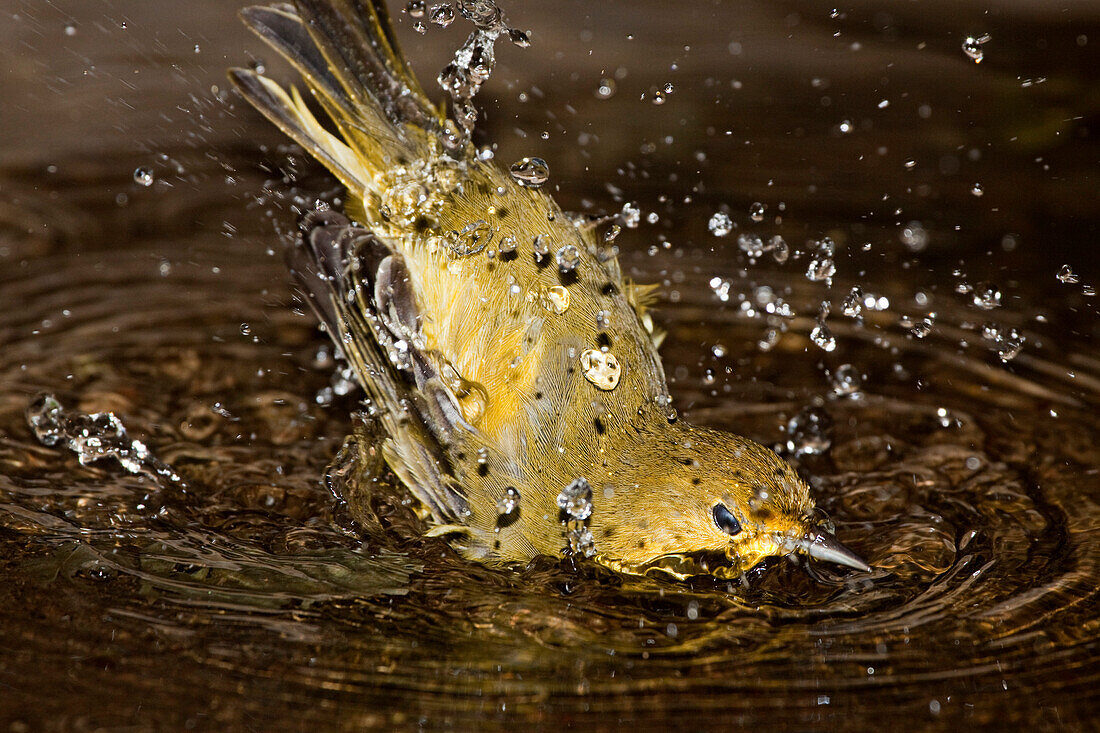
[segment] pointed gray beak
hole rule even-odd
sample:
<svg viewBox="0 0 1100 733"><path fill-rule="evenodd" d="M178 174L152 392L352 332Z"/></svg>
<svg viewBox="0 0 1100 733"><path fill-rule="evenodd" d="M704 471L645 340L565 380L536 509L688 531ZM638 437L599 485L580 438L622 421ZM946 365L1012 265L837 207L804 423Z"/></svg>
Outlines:
<svg viewBox="0 0 1100 733"><path fill-rule="evenodd" d="M823 531L811 530L802 538L794 542L794 549L816 559L822 560L850 567L865 572L869 572L873 569L850 550L845 547L831 534Z"/></svg>

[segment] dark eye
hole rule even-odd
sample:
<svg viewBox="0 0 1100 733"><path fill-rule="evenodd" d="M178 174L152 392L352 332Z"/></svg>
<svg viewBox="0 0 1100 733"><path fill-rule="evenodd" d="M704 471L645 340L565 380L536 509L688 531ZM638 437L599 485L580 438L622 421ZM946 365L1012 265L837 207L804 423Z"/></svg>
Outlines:
<svg viewBox="0 0 1100 733"><path fill-rule="evenodd" d="M714 520L717 526L724 532L731 536L737 535L742 529L739 522L724 504L720 503L714 506L713 511Z"/></svg>

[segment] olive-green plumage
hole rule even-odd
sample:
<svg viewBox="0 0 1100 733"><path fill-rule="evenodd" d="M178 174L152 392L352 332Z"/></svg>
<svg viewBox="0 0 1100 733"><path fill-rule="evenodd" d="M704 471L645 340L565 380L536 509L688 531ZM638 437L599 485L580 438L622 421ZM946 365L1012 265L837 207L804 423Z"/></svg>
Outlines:
<svg viewBox="0 0 1100 733"><path fill-rule="evenodd" d="M739 436L676 423L645 302L647 290L625 281L614 258L589 225L565 214L548 195L520 183L491 162L482 161L423 93L400 55L382 3L375 0L297 0L293 4L248 8L241 14L250 27L295 65L339 134L331 134L316 120L299 95L249 70L230 72L245 97L338 176L349 191L348 219L331 211L307 215L292 267L330 333L354 367L384 436L384 461L419 500L435 534L447 535L468 557L504 563L572 551L627 572L736 574L769 556L799 551L859 567L864 564L812 526L813 505L803 481L772 452Z"/></svg>

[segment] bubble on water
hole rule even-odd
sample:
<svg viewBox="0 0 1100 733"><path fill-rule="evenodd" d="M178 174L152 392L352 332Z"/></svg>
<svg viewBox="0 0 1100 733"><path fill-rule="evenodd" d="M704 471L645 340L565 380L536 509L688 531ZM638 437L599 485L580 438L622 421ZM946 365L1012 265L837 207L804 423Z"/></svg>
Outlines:
<svg viewBox="0 0 1100 733"><path fill-rule="evenodd" d="M984 188L981 183L975 182L970 189L971 194L977 197L981 197L984 193Z"/></svg>
<svg viewBox="0 0 1100 733"><path fill-rule="evenodd" d="M861 387L862 378L857 368L850 364L843 364L836 369L830 377L830 383L834 394L839 397L849 397L858 395Z"/></svg>
<svg viewBox="0 0 1100 733"><path fill-rule="evenodd" d="M750 205L750 217L752 221L758 223L764 221L766 207L763 203L755 202Z"/></svg>
<svg viewBox="0 0 1100 733"><path fill-rule="evenodd" d="M772 253L773 257L778 264L785 264L789 258L790 252L789 246L783 237L778 235L775 235L769 239L768 246Z"/></svg>
<svg viewBox="0 0 1100 733"><path fill-rule="evenodd" d="M518 490L513 487L507 487L503 496L496 504L498 516L503 517L507 517L515 514L520 508L521 496Z"/></svg>
<svg viewBox="0 0 1100 733"><path fill-rule="evenodd" d="M455 13L450 4L441 4L433 5L430 10L429 19L431 23L444 27L448 26L455 20Z"/></svg>
<svg viewBox="0 0 1100 733"><path fill-rule="evenodd" d="M154 172L148 167L137 167L133 174L133 180L140 185L146 187L152 186L155 180Z"/></svg>
<svg viewBox="0 0 1100 733"><path fill-rule="evenodd" d="M25 415L28 424L40 442L48 446L64 445L75 453L81 465L114 458L129 473L146 475L155 479L165 479L185 489L182 478L168 465L157 459L141 441L130 438L121 420L111 412L99 413L68 413L53 395L46 395L37 399L27 409Z"/></svg>
<svg viewBox="0 0 1100 733"><path fill-rule="evenodd" d="M982 46L990 40L991 36L987 34L979 36L966 36L961 46L965 55L976 63L981 63L984 57L984 51Z"/></svg>
<svg viewBox="0 0 1100 733"><path fill-rule="evenodd" d="M517 161L510 166L510 174L520 185L529 188L537 188L545 184L549 176L548 164L543 159L536 157L526 157Z"/></svg>
<svg viewBox="0 0 1100 733"><path fill-rule="evenodd" d="M634 202L628 202L623 205L620 215L621 220L627 228L634 229L640 225L641 217L641 210Z"/></svg>
<svg viewBox="0 0 1100 733"><path fill-rule="evenodd" d="M598 99L605 100L611 98L615 94L617 86L615 80L609 77L606 77L601 79L595 91L595 95Z"/></svg>
<svg viewBox="0 0 1100 733"><path fill-rule="evenodd" d="M831 437L833 425L833 420L830 414L821 407L809 405L805 407L787 423L787 450L797 457L808 455L819 455L825 453L831 446Z"/></svg>
<svg viewBox="0 0 1100 733"><path fill-rule="evenodd" d="M912 221L903 227L899 235L900 241L912 252L919 252L923 250L927 247L929 240L929 236L927 231L919 221Z"/></svg>
<svg viewBox="0 0 1100 733"><path fill-rule="evenodd" d="M612 353L594 349L587 349L581 355L580 359L585 378L599 389L606 391L613 390L619 382L622 369L617 359Z"/></svg>
<svg viewBox="0 0 1100 733"><path fill-rule="evenodd" d="M557 250L555 257L558 269L563 275L574 271L580 262L580 253L577 247L572 244L566 244Z"/></svg>
<svg viewBox="0 0 1100 733"><path fill-rule="evenodd" d="M587 520L591 515L593 510L592 500L593 496L592 488L585 478L581 477L573 481L560 491L556 498L557 505L568 519L579 521Z"/></svg>
<svg viewBox="0 0 1100 733"><path fill-rule="evenodd" d="M559 285L548 288L546 294L546 300L547 308L558 315L564 314L570 306L571 298L569 290L565 287Z"/></svg>
<svg viewBox="0 0 1100 733"><path fill-rule="evenodd" d="M841 309L844 316L855 318L861 315L863 303L863 293L862 288L858 286L854 286L843 301Z"/></svg>
<svg viewBox="0 0 1100 733"><path fill-rule="evenodd" d="M708 223L708 229L715 237L725 237L733 230L733 223L730 217L727 213L719 211L712 215Z"/></svg>
<svg viewBox="0 0 1100 733"><path fill-rule="evenodd" d="M1002 292L995 284L987 282L981 282L974 286L971 294L973 304L978 307L984 310L992 310L997 308L1001 305L1002 297Z"/></svg>
<svg viewBox="0 0 1100 733"><path fill-rule="evenodd" d="M1075 284L1079 282L1079 277L1073 270L1069 264L1064 264L1060 269L1057 275L1057 278L1060 282L1068 284Z"/></svg>
<svg viewBox="0 0 1100 733"><path fill-rule="evenodd" d="M755 259L761 257L765 252L765 246L762 240L759 236L746 234L741 234L738 238L738 247L749 257Z"/></svg>
<svg viewBox="0 0 1100 733"><path fill-rule="evenodd" d="M494 233L492 227L484 220L480 219L465 225L460 231L452 231L446 241L449 249L457 256L462 257L471 255L481 252L490 242Z"/></svg>

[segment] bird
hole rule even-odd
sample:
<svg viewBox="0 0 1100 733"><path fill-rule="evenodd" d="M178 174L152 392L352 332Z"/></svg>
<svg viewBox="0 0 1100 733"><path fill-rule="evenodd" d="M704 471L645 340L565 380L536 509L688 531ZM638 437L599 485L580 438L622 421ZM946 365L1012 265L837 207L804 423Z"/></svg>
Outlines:
<svg viewBox="0 0 1100 733"><path fill-rule="evenodd" d="M244 98L333 174L347 190L343 212L321 206L305 214L287 251L292 275L364 390L364 410L379 433L378 443L369 447L414 498L427 535L444 537L462 556L491 565L515 566L541 555L587 559L623 574L738 578L770 556L806 556L867 572L872 568L838 541L795 469L776 453L742 436L685 422L675 412L658 350L660 335L652 319L653 290L625 278L608 236L590 219L568 214L542 189L548 166L537 158L523 159L506 171L471 144L472 96L491 70L495 37L508 30L491 0L463 0L458 9L477 26L439 81L456 97L452 117L429 99L402 55L386 5L379 0L297 0L242 9L244 23L294 67L322 115L320 120L297 87L281 85L256 69L232 68L228 75Z"/></svg>

